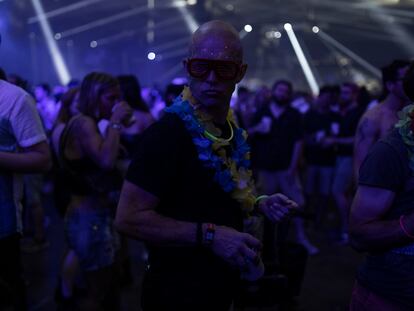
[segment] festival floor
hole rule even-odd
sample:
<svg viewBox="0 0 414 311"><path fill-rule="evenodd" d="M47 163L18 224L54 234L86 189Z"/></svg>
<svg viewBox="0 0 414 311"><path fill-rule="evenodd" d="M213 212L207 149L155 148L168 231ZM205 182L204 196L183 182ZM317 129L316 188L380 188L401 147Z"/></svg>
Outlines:
<svg viewBox="0 0 414 311"><path fill-rule="evenodd" d="M298 297L296 310L313 311L337 311L348 310L348 306L357 265L362 260L362 255L355 252L348 246L338 244L334 240L332 231L329 227L317 232L310 225L308 229L313 242L320 248L320 253L309 258L300 296ZM52 311L56 310L54 295L65 245L62 228L64 224L51 204L46 204L46 212L49 225L47 231L47 235L50 242L50 247L37 253L29 254L23 254L23 263L28 296L29 311ZM129 245L132 262L133 284L122 290L122 311L140 311L139 295L144 267L143 246L140 242L130 241ZM259 310L255 308L245 308L244 311ZM276 308L267 308L262 311L278 310Z"/></svg>

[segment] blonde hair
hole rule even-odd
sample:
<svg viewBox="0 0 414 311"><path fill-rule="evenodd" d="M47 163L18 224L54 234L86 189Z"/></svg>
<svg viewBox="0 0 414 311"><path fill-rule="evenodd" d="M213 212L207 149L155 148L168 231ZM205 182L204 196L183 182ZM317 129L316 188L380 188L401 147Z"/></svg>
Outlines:
<svg viewBox="0 0 414 311"><path fill-rule="evenodd" d="M83 114L89 116L97 121L99 117L99 107L100 97L106 90L110 88L119 86L118 80L114 77L108 74L104 73L97 72L93 72L84 77L80 87L79 102L79 111Z"/></svg>

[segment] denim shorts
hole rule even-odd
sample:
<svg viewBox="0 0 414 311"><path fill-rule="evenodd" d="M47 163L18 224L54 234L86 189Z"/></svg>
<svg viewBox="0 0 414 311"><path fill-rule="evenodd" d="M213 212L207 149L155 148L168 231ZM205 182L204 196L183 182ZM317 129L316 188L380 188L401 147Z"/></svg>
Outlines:
<svg viewBox="0 0 414 311"><path fill-rule="evenodd" d="M80 265L83 271L94 271L109 266L114 263L116 248L116 241L110 209L105 208L91 210L79 209L68 212L65 218L65 229L66 237L69 247L74 250L79 259Z"/></svg>

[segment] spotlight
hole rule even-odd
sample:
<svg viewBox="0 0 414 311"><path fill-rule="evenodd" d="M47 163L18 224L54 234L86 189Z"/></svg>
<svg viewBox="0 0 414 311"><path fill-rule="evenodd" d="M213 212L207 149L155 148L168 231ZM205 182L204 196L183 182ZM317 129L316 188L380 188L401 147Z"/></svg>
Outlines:
<svg viewBox="0 0 414 311"><path fill-rule="evenodd" d="M227 6L226 4L226 9L229 11L233 11L234 10L234 6L232 4L228 4Z"/></svg>
<svg viewBox="0 0 414 311"><path fill-rule="evenodd" d="M248 24L244 26L244 30L247 32L251 32L253 29L251 25Z"/></svg>
<svg viewBox="0 0 414 311"><path fill-rule="evenodd" d="M152 61L153 60L156 58L156 54L154 52L150 52L149 54L148 52L147 58Z"/></svg>
<svg viewBox="0 0 414 311"><path fill-rule="evenodd" d="M287 32L288 31L292 30L292 25L290 23L286 23L284 24L284 28Z"/></svg>
<svg viewBox="0 0 414 311"><path fill-rule="evenodd" d="M313 25L312 30L314 33L318 33L320 29L318 28L320 27L314 26Z"/></svg>
<svg viewBox="0 0 414 311"><path fill-rule="evenodd" d="M187 4L190 5L196 5L197 4L197 0L187 0Z"/></svg>
<svg viewBox="0 0 414 311"><path fill-rule="evenodd" d="M274 37L277 38L281 38L282 34L278 31L275 31L274 33Z"/></svg>
<svg viewBox="0 0 414 311"><path fill-rule="evenodd" d="M56 33L54 36L55 40L60 40L61 38L61 34L60 33Z"/></svg>
<svg viewBox="0 0 414 311"><path fill-rule="evenodd" d="M91 41L90 43L90 47L92 48L96 48L98 45L97 41L93 40L95 41Z"/></svg>

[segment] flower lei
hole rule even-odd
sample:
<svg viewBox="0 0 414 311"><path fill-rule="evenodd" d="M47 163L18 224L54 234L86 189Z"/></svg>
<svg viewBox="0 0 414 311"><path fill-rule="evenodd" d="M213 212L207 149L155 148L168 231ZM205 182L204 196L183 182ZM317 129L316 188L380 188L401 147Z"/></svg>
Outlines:
<svg viewBox="0 0 414 311"><path fill-rule="evenodd" d="M399 133L408 150L409 160L409 166L414 175L414 105L408 105L401 110L398 114L399 120L395 126L399 131Z"/></svg>
<svg viewBox="0 0 414 311"><path fill-rule="evenodd" d="M225 147L231 144L231 141L221 139L215 140L211 139L209 133L220 137L221 131L215 127L210 116L204 113L198 109L197 104L188 87L185 87L181 95L175 99L174 104L164 110L168 113L175 113L184 123L186 128L190 133L194 144L197 150L199 160L201 160L204 167L215 170L214 179L226 193L231 193L231 197L240 203L243 211L247 213L251 212L254 208L255 200L252 173L250 169L250 148L246 141L247 135L244 130L236 126L235 120L231 108L226 119L235 127L234 134L234 147L229 156L226 151Z"/></svg>

